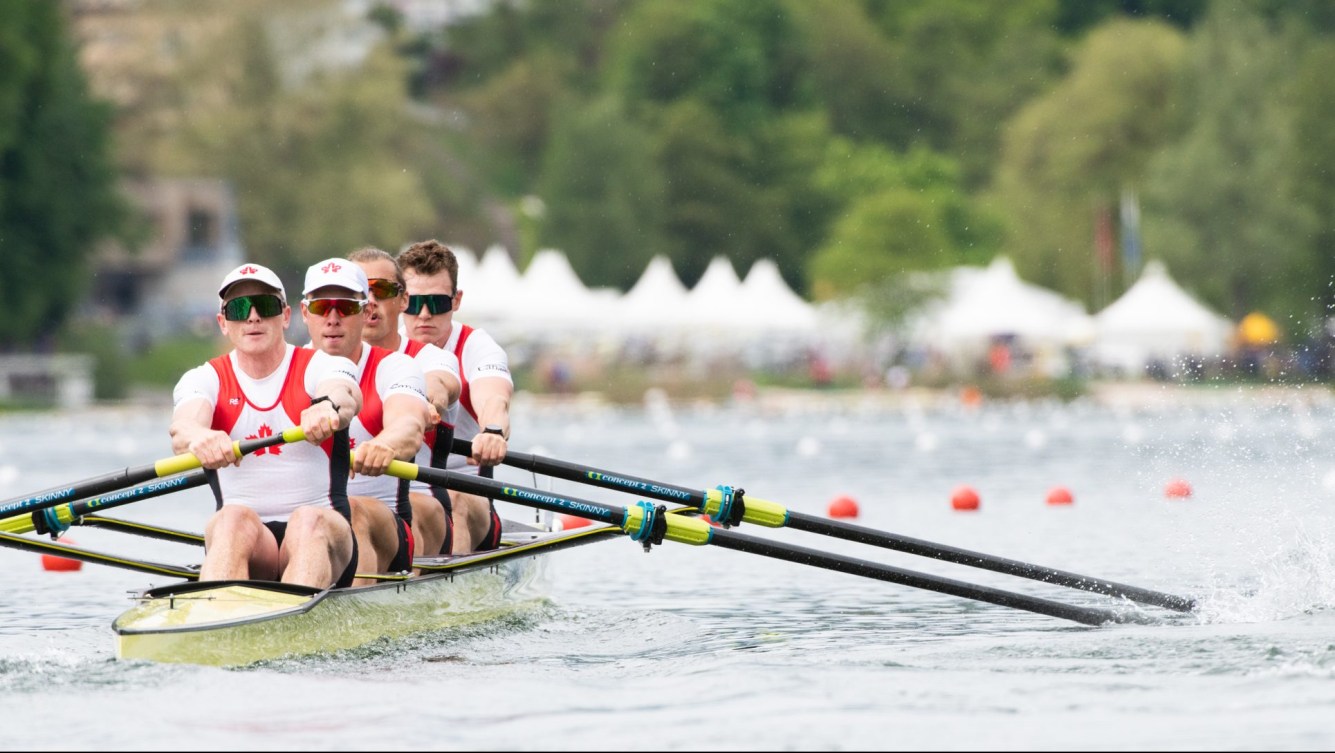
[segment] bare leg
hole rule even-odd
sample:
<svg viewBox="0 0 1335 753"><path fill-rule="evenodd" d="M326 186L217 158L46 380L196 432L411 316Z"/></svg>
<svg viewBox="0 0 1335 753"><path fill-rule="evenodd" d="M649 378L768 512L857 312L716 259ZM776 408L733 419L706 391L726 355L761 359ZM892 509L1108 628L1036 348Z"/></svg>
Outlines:
<svg viewBox="0 0 1335 753"><path fill-rule="evenodd" d="M398 550L399 542L394 515L386 504L378 499L370 497L350 496L353 529L356 534L359 548L357 569L359 573L382 573L387 571ZM371 579L357 578L353 585L365 585L376 582Z"/></svg>
<svg viewBox="0 0 1335 753"><path fill-rule="evenodd" d="M200 580L260 579L265 580L277 579L279 572L279 549L272 533L264 526L259 517L251 508L233 504L224 506L210 518L205 531L206 552L200 571Z"/></svg>
<svg viewBox="0 0 1335 753"><path fill-rule="evenodd" d="M434 556L439 553L446 534L446 524L444 510L440 503L431 495L411 492L409 496L413 511L413 521L412 526L416 543L416 550L413 556Z"/></svg>
<svg viewBox="0 0 1335 753"><path fill-rule="evenodd" d="M454 538L453 554L472 553L483 541L491 524L489 501L484 497L462 493L450 490L453 506Z"/></svg>
<svg viewBox="0 0 1335 753"><path fill-rule="evenodd" d="M289 518L282 548L286 563L283 572L282 582L322 588L330 587L347 566L352 556L353 536L345 518L331 508L311 506L296 509Z"/></svg>

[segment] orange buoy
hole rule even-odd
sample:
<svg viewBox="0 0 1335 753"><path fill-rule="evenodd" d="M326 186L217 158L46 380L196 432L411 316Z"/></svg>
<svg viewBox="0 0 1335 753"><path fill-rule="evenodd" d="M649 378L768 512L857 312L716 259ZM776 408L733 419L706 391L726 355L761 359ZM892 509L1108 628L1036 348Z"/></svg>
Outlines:
<svg viewBox="0 0 1335 753"><path fill-rule="evenodd" d="M1191 485L1185 480L1180 478L1176 478L1169 481L1165 486L1164 493L1167 498L1186 498L1192 496L1192 490Z"/></svg>
<svg viewBox="0 0 1335 753"><path fill-rule="evenodd" d="M983 403L983 395L981 390L975 385L967 385L961 389L960 394L961 403L967 408L977 408Z"/></svg>
<svg viewBox="0 0 1335 753"><path fill-rule="evenodd" d="M848 496L839 496L830 502L827 513L830 518L856 518L859 513L858 505L855 500Z"/></svg>
<svg viewBox="0 0 1335 753"><path fill-rule="evenodd" d="M1047 504L1052 505L1071 505L1074 501L1072 492L1067 488L1063 486L1056 486L1049 491L1046 500Z"/></svg>
<svg viewBox="0 0 1335 753"><path fill-rule="evenodd" d="M953 508L957 510L966 510L970 511L978 509L980 504L980 498L977 492L971 487L967 485L960 485L952 492L951 503Z"/></svg>
<svg viewBox="0 0 1335 753"><path fill-rule="evenodd" d="M56 572L72 572L81 570L83 562L79 560L62 557L54 554L43 554L41 557L41 563L44 570ZM74 544L74 541L65 537L61 537L58 542L68 544Z"/></svg>
<svg viewBox="0 0 1335 753"><path fill-rule="evenodd" d="M557 519L561 522L562 530L571 530L589 525L593 522L583 517L566 514L558 514Z"/></svg>

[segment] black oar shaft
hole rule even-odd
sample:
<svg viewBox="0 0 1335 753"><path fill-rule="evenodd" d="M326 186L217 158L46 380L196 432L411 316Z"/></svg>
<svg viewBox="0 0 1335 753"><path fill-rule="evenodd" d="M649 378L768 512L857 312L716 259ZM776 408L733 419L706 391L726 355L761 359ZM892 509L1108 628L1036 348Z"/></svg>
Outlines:
<svg viewBox="0 0 1335 753"><path fill-rule="evenodd" d="M700 545L711 544L736 550L972 599L1093 625L1125 620L1114 612L1080 607L914 572L855 558L845 557L793 545L770 542L734 532L712 528L703 522L668 514L665 533L666 540ZM644 511L579 499L459 473L394 461L388 471L391 475L418 480L471 494L509 501L556 512L573 514L618 526L629 532L638 532L645 519Z"/></svg>
<svg viewBox="0 0 1335 753"><path fill-rule="evenodd" d="M0 502L0 517L49 508L65 502L99 495L156 478L160 478L198 468L201 462L192 454L186 453L141 466L129 467L68 485L54 487L21 497L16 497ZM255 450L277 444L301 440L305 436L299 426L266 437L234 442L234 451L238 458Z"/></svg>
<svg viewBox="0 0 1335 753"><path fill-rule="evenodd" d="M1110 610L1081 607L923 573L919 573L861 559L839 556L791 544L777 545L762 539L731 531L716 531L709 542L715 546L894 583L1037 613L1090 625L1130 620Z"/></svg>
<svg viewBox="0 0 1335 753"><path fill-rule="evenodd" d="M66 544L40 539L33 539L0 532L0 545L26 551L56 555L64 558L105 565L152 574L165 575L193 580L198 578L198 572L192 568L121 557L80 548Z"/></svg>
<svg viewBox="0 0 1335 753"><path fill-rule="evenodd" d="M786 527L941 560L1073 588L1124 598L1141 603L1187 612L1195 608L1194 600L1174 595L968 550L935 543L797 512L789 511Z"/></svg>
<svg viewBox="0 0 1335 753"><path fill-rule="evenodd" d="M792 511L769 501L751 499L744 521L772 527L786 527L1002 573L1131 600L1140 603L1186 612L1192 611L1196 605L1194 600L1175 595L949 546ZM708 512L709 492L697 491L653 480L525 453L508 451L503 463L521 469L572 481L667 501L691 504L702 512ZM472 451L470 442L455 439L453 446L455 453L467 454Z"/></svg>
<svg viewBox="0 0 1335 753"><path fill-rule="evenodd" d="M568 462L509 450L502 462L507 465L528 471L605 488L694 506L702 511L707 495L703 492L626 474L615 473ZM466 455L471 452L471 443L465 440L455 439L452 444L454 453Z"/></svg>

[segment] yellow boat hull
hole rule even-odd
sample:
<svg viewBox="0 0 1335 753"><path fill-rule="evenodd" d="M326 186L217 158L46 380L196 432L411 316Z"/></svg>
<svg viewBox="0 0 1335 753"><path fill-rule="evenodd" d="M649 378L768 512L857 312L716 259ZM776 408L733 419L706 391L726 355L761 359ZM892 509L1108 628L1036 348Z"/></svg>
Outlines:
<svg viewBox="0 0 1335 753"><path fill-rule="evenodd" d="M223 581L187 583L150 589L137 596L141 603L118 616L111 626L116 635L116 654L119 659L221 666L238 666L271 659L347 650L384 638L393 638L493 619L542 601L542 553L619 533L617 528L598 526L565 532L531 534L527 539L495 551L435 560L417 560L432 570L419 576L352 588L323 590L262 581Z"/></svg>

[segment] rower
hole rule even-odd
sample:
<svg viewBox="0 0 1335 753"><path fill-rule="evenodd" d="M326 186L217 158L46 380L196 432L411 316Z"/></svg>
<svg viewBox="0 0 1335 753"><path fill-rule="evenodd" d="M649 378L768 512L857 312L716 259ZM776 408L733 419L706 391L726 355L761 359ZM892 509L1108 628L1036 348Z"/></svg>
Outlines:
<svg viewBox="0 0 1335 753"><path fill-rule="evenodd" d="M449 416L457 437L472 443L469 456L449 455L448 470L491 477L492 468L505 458L510 432L509 404L514 390L506 353L486 331L453 321L453 313L462 305L463 291L458 286L458 262L452 250L434 239L412 244L397 257L406 282L408 296L404 314L406 335L411 339L435 345L457 356L462 387L460 397ZM455 531L454 553L463 553L499 547L502 524L491 499L451 490Z"/></svg>
<svg viewBox="0 0 1335 753"><path fill-rule="evenodd" d="M358 553L346 497L330 487L333 473L348 464L321 451L320 445L347 428L362 405L353 363L345 358L288 345L282 336L292 316L281 280L270 270L258 264L243 264L227 274L217 292L222 306L216 322L234 350L186 372L174 387L174 409L170 432L176 453L192 453L204 468L216 472L214 487L219 506L205 527L205 553L199 580L262 579L322 588L350 585ZM300 424L307 441L265 451L243 461L234 454L233 442L282 432L294 424Z"/></svg>
<svg viewBox="0 0 1335 753"><path fill-rule="evenodd" d="M361 573L410 571L415 553L410 506L398 504L398 481L383 474L392 460L413 460L422 440L429 414L421 368L409 356L362 343L369 289L367 276L358 265L346 260L331 258L312 265L306 272L301 310L315 349L353 361L363 406L349 426L354 452L348 490L352 507L352 524L362 550L357 569ZM354 585L373 581L360 577Z"/></svg>
<svg viewBox="0 0 1335 753"><path fill-rule="evenodd" d="M422 446L415 463L443 468L450 449L453 427L441 419L457 401L461 388L456 357L434 345L409 339L400 333L400 318L407 301L406 283L398 264L391 255L379 248L365 246L347 256L367 274L370 292L362 338L368 344L408 355L423 369L427 396L432 412ZM453 550L452 502L447 490L420 482L401 481L399 493L408 495L418 556L450 555Z"/></svg>

